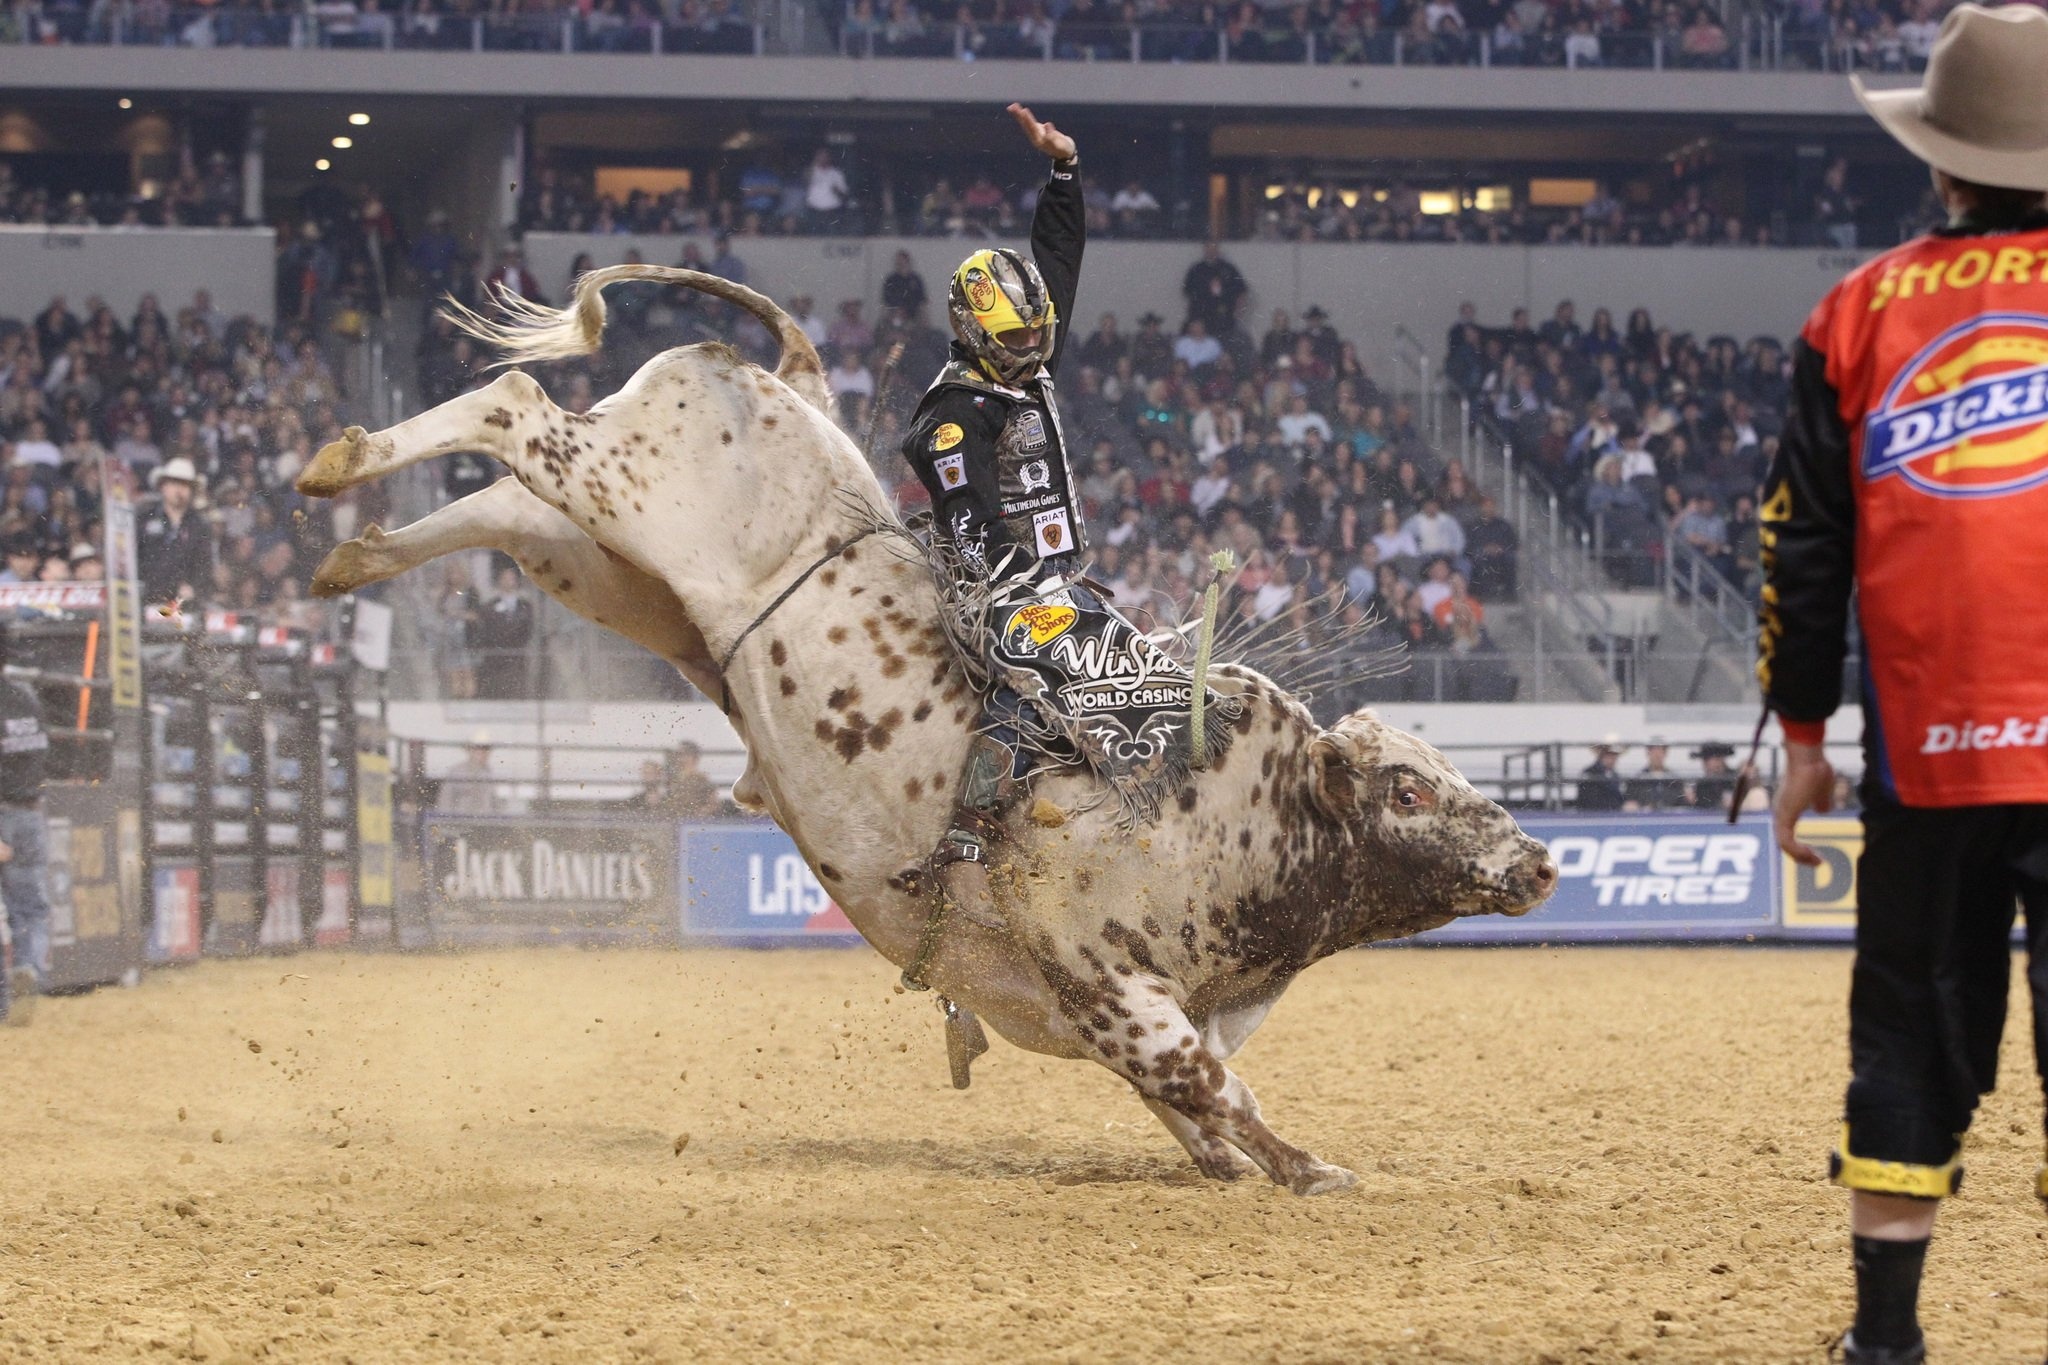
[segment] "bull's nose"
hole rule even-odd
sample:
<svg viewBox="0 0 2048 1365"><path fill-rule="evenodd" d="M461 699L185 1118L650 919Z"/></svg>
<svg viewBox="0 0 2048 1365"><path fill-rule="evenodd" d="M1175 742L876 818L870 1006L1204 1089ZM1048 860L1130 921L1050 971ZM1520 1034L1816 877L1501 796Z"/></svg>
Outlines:
<svg viewBox="0 0 2048 1365"><path fill-rule="evenodd" d="M1554 861L1547 855L1533 872L1532 877L1538 889L1546 894L1554 887L1558 877L1558 870Z"/></svg>

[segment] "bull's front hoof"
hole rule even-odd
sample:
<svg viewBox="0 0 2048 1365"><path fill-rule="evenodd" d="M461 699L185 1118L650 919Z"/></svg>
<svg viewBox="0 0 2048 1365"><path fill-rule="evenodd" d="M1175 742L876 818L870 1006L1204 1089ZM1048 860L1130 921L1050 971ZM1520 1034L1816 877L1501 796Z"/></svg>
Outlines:
<svg viewBox="0 0 2048 1365"><path fill-rule="evenodd" d="M1351 1170L1317 1161L1290 1181L1288 1187L1293 1194L1304 1196L1320 1195L1348 1188L1356 1184L1357 1176Z"/></svg>
<svg viewBox="0 0 2048 1365"><path fill-rule="evenodd" d="M354 475L364 462L364 449L369 434L360 426L351 426L344 431L342 438L323 447L296 479L295 488L301 494L312 497L333 497L356 483Z"/></svg>

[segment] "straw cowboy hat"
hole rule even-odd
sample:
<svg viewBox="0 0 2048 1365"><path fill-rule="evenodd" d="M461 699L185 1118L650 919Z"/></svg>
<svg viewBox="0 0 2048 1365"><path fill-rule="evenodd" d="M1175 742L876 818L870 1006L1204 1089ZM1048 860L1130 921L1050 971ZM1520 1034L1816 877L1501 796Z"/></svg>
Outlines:
<svg viewBox="0 0 2048 1365"><path fill-rule="evenodd" d="M1965 3L1950 13L1942 26L1927 68L1925 84L1919 88L1876 90L1866 88L1860 77L1852 78L1856 96L1871 115L1916 157L1957 179L1991 187L2048 191L2048 28L2048 14L2028 4L1991 9Z"/></svg>

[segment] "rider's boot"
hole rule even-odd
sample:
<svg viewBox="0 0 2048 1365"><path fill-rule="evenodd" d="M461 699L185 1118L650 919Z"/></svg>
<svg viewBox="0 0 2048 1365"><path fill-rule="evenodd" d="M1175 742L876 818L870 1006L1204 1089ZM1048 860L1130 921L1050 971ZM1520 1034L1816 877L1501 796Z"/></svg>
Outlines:
<svg viewBox="0 0 2048 1365"><path fill-rule="evenodd" d="M995 735L977 735L971 746L954 815L945 835L926 863L927 883L934 904L922 929L913 960L901 975L904 988L921 991L930 988L927 976L949 915L956 912L984 925L1000 925L1002 921L989 884L989 856L1001 833L1002 815L1014 795L1012 748Z"/></svg>

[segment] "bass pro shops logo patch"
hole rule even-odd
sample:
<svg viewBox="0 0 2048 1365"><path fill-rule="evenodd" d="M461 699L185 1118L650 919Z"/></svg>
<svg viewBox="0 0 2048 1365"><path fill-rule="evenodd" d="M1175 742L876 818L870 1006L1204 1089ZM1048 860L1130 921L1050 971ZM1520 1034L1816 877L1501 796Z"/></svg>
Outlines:
<svg viewBox="0 0 2048 1365"><path fill-rule="evenodd" d="M966 271L963 280L963 289L970 307L977 313L985 313L993 309L997 294L996 286L990 276L981 267L972 267Z"/></svg>
<svg viewBox="0 0 2048 1365"><path fill-rule="evenodd" d="M1011 654L1024 658L1034 658L1040 650L1072 629L1080 615L1074 606L1054 603L1033 603L1013 610L1004 627L1004 643Z"/></svg>
<svg viewBox="0 0 2048 1365"><path fill-rule="evenodd" d="M1943 498L2000 496L2048 482L2048 316L2002 312L1975 318L1943 333L1900 369L1864 426L1861 469L1867 482L1897 475L1919 490Z"/></svg>

